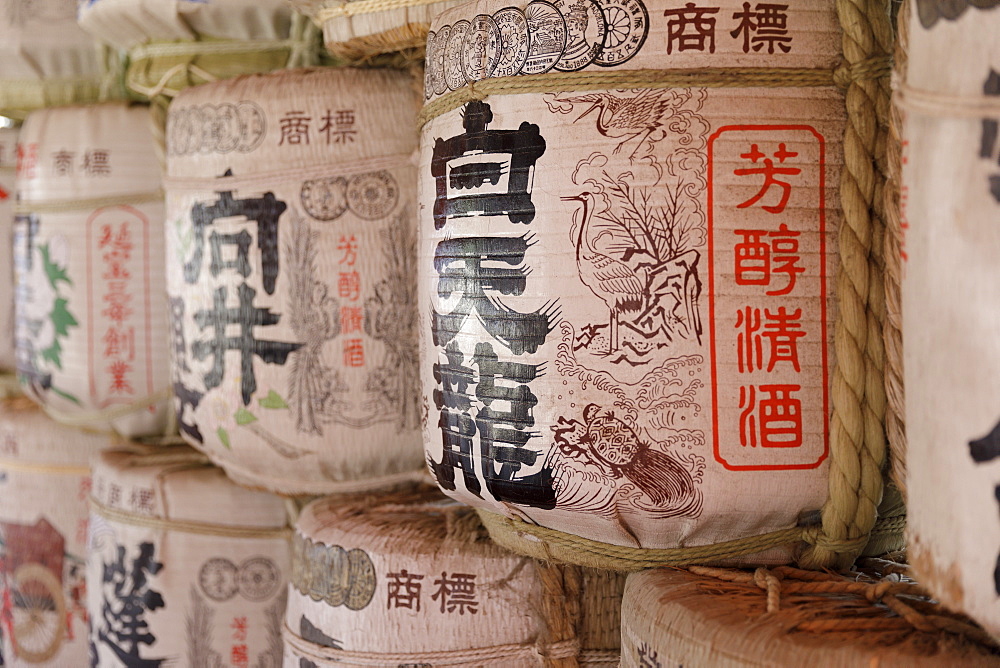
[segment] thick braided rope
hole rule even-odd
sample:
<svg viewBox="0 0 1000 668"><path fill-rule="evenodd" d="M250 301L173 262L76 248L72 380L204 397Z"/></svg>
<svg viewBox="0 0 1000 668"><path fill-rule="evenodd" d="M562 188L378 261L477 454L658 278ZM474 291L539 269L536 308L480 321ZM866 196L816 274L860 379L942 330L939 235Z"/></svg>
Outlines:
<svg viewBox="0 0 1000 668"><path fill-rule="evenodd" d="M430 27L429 23L416 22L403 25L370 35L356 37L343 42L331 42L325 47L333 57L348 62L353 65L390 66L402 70L414 64L423 62L425 55L427 36Z"/></svg>
<svg viewBox="0 0 1000 668"><path fill-rule="evenodd" d="M881 330L884 319L884 293L880 276L882 264L882 193L884 154L877 148L884 143L889 97L888 82L883 78L854 80L846 90L847 120L844 142L845 159L840 188L844 221L839 234L840 265L837 278L838 314L835 331L836 366L833 379L833 412L831 421L830 496L822 511L822 528L828 540L850 540L867 535L875 523L883 489L883 468L886 452L884 430L885 393L883 383L884 353ZM892 40L887 1L881 0L838 0L836 6L843 33L843 52L847 62L859 62L888 55ZM860 548L838 552L820 543L806 549L799 562L809 568L847 568L860 552Z"/></svg>
<svg viewBox="0 0 1000 668"><path fill-rule="evenodd" d="M494 542L513 551L547 561L575 563L586 567L624 572L632 572L655 567L713 563L759 553L765 550L803 543L836 553L858 553L875 537L901 535L905 525L905 516L900 515L880 518L869 534L850 539L839 540L828 537L820 526L798 527L702 546L659 549L622 546L596 541L478 509L476 510Z"/></svg>
<svg viewBox="0 0 1000 668"><path fill-rule="evenodd" d="M885 262L886 325L883 331L887 365L885 380L887 399L886 429L891 458L891 477L905 499L906 493L906 470L905 395L903 381L902 301L901 289L902 271L902 216L901 203L902 129L903 125L902 110L895 102L890 109L889 135L886 148L888 174L884 193L886 212L886 224L884 254ZM897 17L897 35L893 79L897 84L905 74L907 59L910 7L909 2L903 2Z"/></svg>

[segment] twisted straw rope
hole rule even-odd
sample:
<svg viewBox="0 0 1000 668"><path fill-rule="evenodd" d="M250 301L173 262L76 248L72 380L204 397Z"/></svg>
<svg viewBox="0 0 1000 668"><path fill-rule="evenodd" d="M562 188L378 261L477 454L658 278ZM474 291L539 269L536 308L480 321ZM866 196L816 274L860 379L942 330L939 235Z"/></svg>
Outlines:
<svg viewBox="0 0 1000 668"><path fill-rule="evenodd" d="M830 496L821 513L824 534L832 540L849 540L867 535L874 525L883 491L883 466L887 458L884 425L886 398L883 377L886 359L881 334L885 321L885 295L882 278L883 265L885 145L890 94L888 78L867 78L851 82L846 91L847 125L844 140L844 165L840 187L844 222L839 233L840 263L837 277L838 315L834 339L837 361L833 377L833 412L831 421ZM837 0L836 7L843 33L844 59L852 63L888 56L893 40L886 0ZM799 560L800 565L810 568L849 568L861 550L836 551L818 544L808 547Z"/></svg>
<svg viewBox="0 0 1000 668"><path fill-rule="evenodd" d="M886 417L886 429L892 461L890 471L892 479L905 499L906 493L906 466L905 397L903 380L902 301L901 290L902 268L902 220L901 201L902 129L903 125L902 112L897 102L890 108L889 136L886 149L888 174L884 194L885 199L886 221L884 248L885 265L886 325L883 332L887 363L885 381L888 406ZM905 73L909 32L910 4L904 1L898 13L894 79L898 82Z"/></svg>
<svg viewBox="0 0 1000 668"><path fill-rule="evenodd" d="M91 512L112 522L157 530L240 539L262 538L267 539L273 538L287 540L292 530L288 527L243 527L185 520L166 519L148 516L141 516L105 505L92 496L90 500Z"/></svg>

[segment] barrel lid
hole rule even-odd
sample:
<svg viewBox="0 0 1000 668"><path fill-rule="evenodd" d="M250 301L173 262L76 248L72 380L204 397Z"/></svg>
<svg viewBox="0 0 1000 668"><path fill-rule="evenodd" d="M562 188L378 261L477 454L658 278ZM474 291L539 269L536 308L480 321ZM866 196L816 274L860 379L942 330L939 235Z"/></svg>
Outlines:
<svg viewBox="0 0 1000 668"><path fill-rule="evenodd" d="M690 570L658 569L629 575L622 607L623 664L702 665L757 666L796 665L853 666L867 665L890 666L1000 666L995 642L966 619L943 608L906 575L907 567L871 558L867 566L847 575L812 572L786 567L752 570L694 568Z"/></svg>
<svg viewBox="0 0 1000 668"><path fill-rule="evenodd" d="M110 445L109 436L68 428L51 419L32 401L24 396L0 399L0 470L6 461L15 465L28 463L39 465L39 472L44 473L44 466L87 468L91 459L102 449Z"/></svg>
<svg viewBox="0 0 1000 668"><path fill-rule="evenodd" d="M209 464L207 457L186 446L155 447L130 444L125 447L101 452L94 460L93 483L93 497L100 506L139 517L152 517L160 520L218 525L235 528L279 529L287 523L286 507L281 497L240 487L228 479L222 470Z"/></svg>
<svg viewBox="0 0 1000 668"><path fill-rule="evenodd" d="M161 172L155 149L148 107L115 102L101 104L44 109L31 113L24 122L19 139L20 160L17 186L19 203L30 207L31 203L71 200L84 200L155 193L161 189Z"/></svg>

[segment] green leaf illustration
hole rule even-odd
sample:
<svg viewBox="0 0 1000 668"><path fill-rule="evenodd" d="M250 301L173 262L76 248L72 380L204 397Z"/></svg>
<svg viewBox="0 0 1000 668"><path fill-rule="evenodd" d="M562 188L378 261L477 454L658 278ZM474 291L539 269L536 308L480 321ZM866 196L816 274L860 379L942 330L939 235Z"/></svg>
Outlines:
<svg viewBox="0 0 1000 668"><path fill-rule="evenodd" d="M74 326L78 326L78 323L72 314L67 310L67 300L63 298L57 298L54 303L50 317L58 336L64 337L68 336L68 328Z"/></svg>
<svg viewBox="0 0 1000 668"><path fill-rule="evenodd" d="M278 393L271 389L265 398L259 399L259 404L262 408L271 409L284 409L288 408L288 405Z"/></svg>
<svg viewBox="0 0 1000 668"><path fill-rule="evenodd" d="M50 362L62 371L61 356L62 349L59 339L55 338L51 346L41 351L41 358Z"/></svg>
<svg viewBox="0 0 1000 668"><path fill-rule="evenodd" d="M227 449L231 449L230 441L229 436L227 430L222 427L219 427L216 432L218 437L222 443Z"/></svg>
<svg viewBox="0 0 1000 668"><path fill-rule="evenodd" d="M241 426L249 424L258 420L259 419L243 407L240 407L235 415L235 420L237 424Z"/></svg>
<svg viewBox="0 0 1000 668"><path fill-rule="evenodd" d="M67 275L65 267L61 267L50 260L50 255L49 244L43 244L39 246L43 264L43 269L53 289L58 290L58 284L61 280L72 286L72 281Z"/></svg>
<svg viewBox="0 0 1000 668"><path fill-rule="evenodd" d="M73 395L58 388L53 385L50 388L51 391L57 395L78 405L82 405L82 402L78 398Z"/></svg>

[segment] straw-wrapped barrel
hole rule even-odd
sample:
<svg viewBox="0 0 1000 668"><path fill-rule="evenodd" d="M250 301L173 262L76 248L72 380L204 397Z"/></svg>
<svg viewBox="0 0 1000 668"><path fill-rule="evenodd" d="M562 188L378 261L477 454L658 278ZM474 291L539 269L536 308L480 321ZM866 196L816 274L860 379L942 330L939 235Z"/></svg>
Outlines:
<svg viewBox="0 0 1000 668"><path fill-rule="evenodd" d="M110 62L106 62L107 55L92 38L79 28L76 22L77 0L5 0L0 7L0 114L21 117L28 111L48 106L96 101L101 94L102 80Z"/></svg>
<svg viewBox="0 0 1000 668"><path fill-rule="evenodd" d="M209 2L148 2L144 0L97 0L80 4L78 21L81 27L101 41L128 52L128 67L125 80L131 92L148 97L175 93L188 85L255 72L265 72L284 67L310 65L317 54L318 35L305 18L294 13L285 0L213 0Z"/></svg>
<svg viewBox="0 0 1000 668"><path fill-rule="evenodd" d="M293 540L292 580L285 624L286 666L443 665L510 667L590 665L617 666L619 612L624 576L545 564L501 550L491 543L473 511L441 496L436 489L423 488L379 496L330 497L312 502L300 515Z"/></svg>
<svg viewBox="0 0 1000 668"><path fill-rule="evenodd" d="M134 448L104 451L94 463L89 552L87 609L90 619L91 665L132 667L137 665L234 666L279 666L282 660L281 629L288 581L289 547L285 504L278 497L237 487L202 455L185 446L158 448Z"/></svg>
<svg viewBox="0 0 1000 668"><path fill-rule="evenodd" d="M412 126L417 106L408 76L397 71L303 70L243 77L188 89L172 102L168 122L168 287L173 327L174 384L181 433L241 483L290 494L334 493L396 483L413 477L424 462L420 446L415 289L415 169L408 160L417 140Z"/></svg>
<svg viewBox="0 0 1000 668"><path fill-rule="evenodd" d="M910 16L908 65L897 98L903 117L903 321L908 452L909 556L923 583L948 606L968 613L995 635L1000 635L1000 556L1000 523L997 519L997 492L1000 488L1000 352L995 339L1000 323L1000 277L995 250L1000 246L1000 42L1000 2L916 2Z"/></svg>
<svg viewBox="0 0 1000 668"><path fill-rule="evenodd" d="M877 153L877 136L868 134L845 145L845 88L887 72L885 53L869 38L864 68L846 68L842 37L833 1L751 6L734 0L707 6L660 1L514 2L483 0L445 11L434 20L428 44L420 167L420 279L426 452L438 483L449 495L489 512L483 517L497 541L526 553L626 569L749 555L754 561L787 560L800 540L819 546L818 564L863 547L882 493L879 352L864 334L878 322L878 304L848 278L873 272L877 249L863 247L874 176L852 171ZM838 371L833 336L844 298L850 321L840 326L837 353L851 355ZM850 266L839 276L838 234L847 241ZM873 93L853 107L874 116ZM841 214L841 175L852 218ZM866 30L888 19L874 11Z"/></svg>
<svg viewBox="0 0 1000 668"><path fill-rule="evenodd" d="M14 276L12 247L15 193L15 177L17 130L13 128L0 128L0 373L15 369L14 346Z"/></svg>
<svg viewBox="0 0 1000 668"><path fill-rule="evenodd" d="M128 436L160 434L166 429L169 405L167 308L164 287L164 208L161 175L145 108L116 103L39 110L24 122L19 139L15 233L17 371L25 391L61 422L90 429L113 430Z"/></svg>
<svg viewBox="0 0 1000 668"><path fill-rule="evenodd" d="M4 622L0 627L0 657L5 665L85 666L88 659L85 564L87 555L88 498L91 486L89 460L107 445L107 437L76 432L50 420L32 401L23 397L0 400L0 609Z"/></svg>
<svg viewBox="0 0 1000 668"><path fill-rule="evenodd" d="M693 567L690 571L659 569L629 575L622 604L622 668L762 668L766 666L794 666L916 668L944 666L1000 667L1000 652L995 642L970 620L943 607L908 576L905 565L869 559L864 567L843 575L805 571L785 566L754 571Z"/></svg>
<svg viewBox="0 0 1000 668"><path fill-rule="evenodd" d="M338 0L289 0L293 6L312 17L317 24L322 26L325 46L334 57L352 63L363 63L377 59L382 56L399 65L418 62L423 58L430 24L436 14L460 3L455 0L352 0L345 2Z"/></svg>

